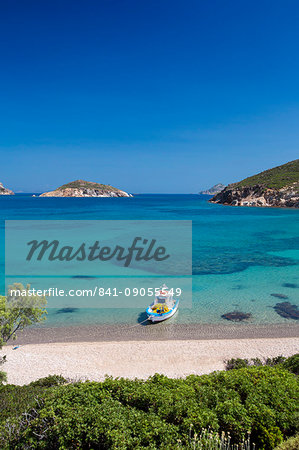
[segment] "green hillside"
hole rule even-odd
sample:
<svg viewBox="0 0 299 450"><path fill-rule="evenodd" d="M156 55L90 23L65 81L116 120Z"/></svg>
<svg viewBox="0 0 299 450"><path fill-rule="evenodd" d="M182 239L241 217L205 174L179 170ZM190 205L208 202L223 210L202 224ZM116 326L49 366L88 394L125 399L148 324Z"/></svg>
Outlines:
<svg viewBox="0 0 299 450"><path fill-rule="evenodd" d="M256 185L262 185L268 188L276 189L280 189L294 183L298 183L298 189L299 187L299 159L298 159L262 172L256 175L247 178L237 183L232 184L235 187L250 187Z"/></svg>
<svg viewBox="0 0 299 450"><path fill-rule="evenodd" d="M109 185L100 184L95 182L91 182L82 180L76 180L61 186L56 189L58 190L62 190L70 188L76 189L74 188L81 189L85 188L88 189L95 189L104 190L117 191L118 189L113 187Z"/></svg>

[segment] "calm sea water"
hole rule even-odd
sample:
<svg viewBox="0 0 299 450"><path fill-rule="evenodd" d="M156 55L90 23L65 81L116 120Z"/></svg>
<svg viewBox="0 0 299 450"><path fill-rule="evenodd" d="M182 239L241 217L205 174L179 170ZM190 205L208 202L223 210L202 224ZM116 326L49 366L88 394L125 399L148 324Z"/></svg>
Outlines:
<svg viewBox="0 0 299 450"><path fill-rule="evenodd" d="M298 304L299 296L299 211L289 209L239 208L208 204L206 196L190 195L137 195L133 198L40 198L27 194L19 194L15 196L0 196L1 249L1 293L4 293L4 219L95 219L176 220L185 219L193 221L193 285L192 308L182 308L172 321L179 323L222 323L221 314L237 310L252 314L251 323L262 324L292 322L279 316L273 308L277 302L288 301L293 304ZM98 309L94 310L81 308L72 313L58 313L53 310L49 310L47 326L62 326L78 324L115 323L136 323L141 312L133 309ZM280 299L270 295L274 293L286 295L287 299Z"/></svg>

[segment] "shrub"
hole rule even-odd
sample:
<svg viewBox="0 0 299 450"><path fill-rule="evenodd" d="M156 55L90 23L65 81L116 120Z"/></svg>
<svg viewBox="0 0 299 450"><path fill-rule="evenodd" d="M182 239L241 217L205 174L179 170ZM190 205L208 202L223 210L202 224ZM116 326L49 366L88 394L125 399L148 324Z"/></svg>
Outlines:
<svg viewBox="0 0 299 450"><path fill-rule="evenodd" d="M56 386L60 385L65 384L69 381L60 375L51 375L46 377L45 377L38 380L30 383L29 386L33 386L47 387Z"/></svg>
<svg viewBox="0 0 299 450"><path fill-rule="evenodd" d="M225 361L226 369L226 370L241 369L239 368L249 367L250 363L249 360L245 359L237 358L232 358L232 359Z"/></svg>
<svg viewBox="0 0 299 450"><path fill-rule="evenodd" d="M279 428L274 426L272 426L268 428L264 427L260 424L254 428L253 433L253 437L252 437L254 441L257 445L257 449L273 449L283 441L283 435Z"/></svg>
<svg viewBox="0 0 299 450"><path fill-rule="evenodd" d="M246 367L236 370L217 372L208 375L198 376L192 375L184 379L171 379L161 375L156 375L145 381L107 378L104 382L87 382L64 384L64 379L60 377L49 377L24 387L8 386L0 387L0 406L5 409L0 436L0 448L70 449L81 448L106 449L161 448L165 449L186 448L201 448L207 436L205 429L215 445L212 449L222 448L216 446L219 432L224 432L229 442L225 448L244 442L248 432L251 432L251 442L256 444L258 449L272 449L285 438L294 434L298 430L299 396L298 377L277 364L275 367L265 366Z"/></svg>
<svg viewBox="0 0 299 450"><path fill-rule="evenodd" d="M2 371L0 371L0 385L5 381L7 380L6 373ZM6 360L6 356L2 356L4 357L0 357L0 367Z"/></svg>
<svg viewBox="0 0 299 450"><path fill-rule="evenodd" d="M259 366L263 365L273 367L278 366L278 365L298 375L299 373L299 354L296 354L287 358L281 355L276 357L271 358L267 358L262 361L258 358L253 358L249 360L240 358L233 358L229 360L225 361L226 369L227 370L239 369L244 367Z"/></svg>
<svg viewBox="0 0 299 450"><path fill-rule="evenodd" d="M271 358L266 358L265 362L265 366L266 365L273 367L279 364L283 364L286 360L288 358L281 356L283 355L279 355L279 356Z"/></svg>
<svg viewBox="0 0 299 450"><path fill-rule="evenodd" d="M284 361L282 365L284 368L297 375L299 375L299 354L296 354L288 358Z"/></svg>
<svg viewBox="0 0 299 450"><path fill-rule="evenodd" d="M19 422L12 436L10 436L11 444L14 448L22 448L26 442L30 442L31 448L65 448L69 449L86 448L100 448L123 449L149 446L153 448L174 444L179 436L177 427L166 423L154 414L126 406L112 397L109 392L102 388L101 383L91 383L87 382L73 385L62 386L53 388L47 391L42 405L36 404L29 412L27 417Z"/></svg>
<svg viewBox="0 0 299 450"><path fill-rule="evenodd" d="M2 385L4 386L0 386L0 409L1 413L0 418L0 424L4 422L8 418L18 417L27 410L32 407L35 402L35 399L44 396L44 389L28 385L29 386Z"/></svg>
<svg viewBox="0 0 299 450"><path fill-rule="evenodd" d="M7 377L5 372L1 371L0 372L0 386L3 382L7 381Z"/></svg>

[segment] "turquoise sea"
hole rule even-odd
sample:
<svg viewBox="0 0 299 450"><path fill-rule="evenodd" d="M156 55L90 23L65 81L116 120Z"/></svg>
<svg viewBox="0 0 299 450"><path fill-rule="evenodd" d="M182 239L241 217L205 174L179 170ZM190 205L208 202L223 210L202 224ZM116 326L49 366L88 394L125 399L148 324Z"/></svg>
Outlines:
<svg viewBox="0 0 299 450"><path fill-rule="evenodd" d="M18 194L14 196L0 196L1 244L1 293L4 294L4 221L9 219L20 220L86 219L109 220L192 220L192 247L193 251L192 262L192 307L182 308L172 321L182 324L199 323L223 323L222 314L236 310L253 314L250 323L257 324L290 323L295 320L282 318L272 307L277 303L286 301L299 305L299 210L268 208L242 208L208 204L206 196L192 195L137 195L132 198L44 198L32 197L32 194ZM49 310L46 326L53 326L126 323L136 324L142 311L137 309L117 308L94 309L88 308L80 308L72 312L58 313L54 310ZM270 294L279 294L286 297L281 299ZM86 278L84 286L89 284Z"/></svg>

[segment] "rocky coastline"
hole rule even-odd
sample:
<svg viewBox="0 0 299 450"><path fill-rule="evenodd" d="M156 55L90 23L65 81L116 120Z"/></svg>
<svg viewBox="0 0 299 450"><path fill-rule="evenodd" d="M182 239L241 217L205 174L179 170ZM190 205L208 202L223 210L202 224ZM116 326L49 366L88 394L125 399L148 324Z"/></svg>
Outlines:
<svg viewBox="0 0 299 450"><path fill-rule="evenodd" d="M1 182L0 183L0 195L14 195L14 192L12 190L5 188Z"/></svg>
<svg viewBox="0 0 299 450"><path fill-rule="evenodd" d="M239 182L230 184L208 201L212 203L218 203L226 205L237 206L270 207L276 207L299 208L299 159L284 164L262 172L247 178Z"/></svg>
<svg viewBox="0 0 299 450"><path fill-rule="evenodd" d="M262 185L258 185L247 187L236 187L233 185L228 185L223 191L215 195L210 201L212 203L217 203L234 206L245 206L280 207L299 208L299 196L298 187L294 186L290 186L280 189L272 189L266 188Z"/></svg>
<svg viewBox="0 0 299 450"><path fill-rule="evenodd" d="M40 195L40 197L132 197L132 195L126 192L111 186L82 180L76 180L65 185L61 186L56 189L52 191L46 192Z"/></svg>

